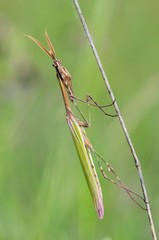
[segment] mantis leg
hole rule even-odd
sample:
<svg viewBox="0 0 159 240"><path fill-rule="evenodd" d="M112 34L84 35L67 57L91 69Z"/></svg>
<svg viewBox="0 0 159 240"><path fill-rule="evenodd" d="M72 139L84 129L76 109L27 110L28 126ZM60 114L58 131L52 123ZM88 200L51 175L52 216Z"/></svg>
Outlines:
<svg viewBox="0 0 159 240"><path fill-rule="evenodd" d="M141 200L144 201L144 199L138 194L134 192L128 188L124 185L119 177L115 172L111 165L107 162L93 149L92 150L93 154L94 153L98 164L101 172L104 178L105 179L113 184L114 184L123 189L124 189L131 199L140 207L145 210L147 210L133 197L135 196ZM113 174L117 181L114 180L109 178L105 172L99 160L99 159L103 161L106 166L108 170L108 172L111 172Z"/></svg>
<svg viewBox="0 0 159 240"><path fill-rule="evenodd" d="M87 95L86 98L86 100L83 100L79 98L74 96L70 96L70 100L74 103L74 100L76 100L83 103L88 105L89 104L90 106L97 107L101 111L107 116L113 117L117 117L117 114L110 114L103 110L103 108L105 108L109 107L113 105L115 101L114 100L111 104L105 105L100 105L89 95Z"/></svg>

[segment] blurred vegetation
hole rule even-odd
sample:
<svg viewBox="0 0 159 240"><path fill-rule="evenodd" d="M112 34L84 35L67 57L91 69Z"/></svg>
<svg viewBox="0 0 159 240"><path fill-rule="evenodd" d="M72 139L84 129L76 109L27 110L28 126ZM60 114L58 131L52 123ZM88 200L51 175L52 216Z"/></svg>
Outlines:
<svg viewBox="0 0 159 240"><path fill-rule="evenodd" d="M73 77L73 83L75 95L83 99L88 92L101 104L110 103L110 99L100 75L99 71L71 1L67 0L25 1L14 0L9 2L0 0L0 19L0 239L7 240L45 240L57 239L62 240L75 240L142 239L151 239L146 213L136 206L123 191L106 182L100 177L104 195L105 209L105 217L103 221L98 221L77 155L65 119L65 113L61 95L54 71L51 66L51 62L24 34L32 35L44 43L44 32L46 27L56 49L57 57L61 59ZM159 2L154 0L134 1L97 0L89 1L80 0L81 5L100 56L120 107L141 162L156 227L159 226L158 206L159 202L158 182L159 162L159 93L159 34L158 27L159 17L158 13ZM141 192L138 177L131 155L117 119L106 117L96 109L91 109L92 126L87 132L96 150L109 161L119 175L127 185L137 192ZM80 105L85 113L86 106ZM108 110L113 113L113 108Z"/></svg>

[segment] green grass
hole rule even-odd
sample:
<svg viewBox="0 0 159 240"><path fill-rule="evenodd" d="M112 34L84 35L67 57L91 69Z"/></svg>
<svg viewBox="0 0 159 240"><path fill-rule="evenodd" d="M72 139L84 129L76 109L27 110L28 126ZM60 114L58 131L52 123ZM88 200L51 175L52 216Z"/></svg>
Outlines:
<svg viewBox="0 0 159 240"><path fill-rule="evenodd" d="M65 119L65 112L60 91L51 62L24 34L32 35L45 44L44 33L46 27L56 49L57 57L61 59L73 77L73 85L76 97L84 98L88 92L101 104L110 103L110 99L106 91L91 51L76 14L71 1L37 1L39 2L13 0L9 5L7 1L1 1L0 18L0 239L7 240L36 240L45 240L55 239L62 240L76 240L133 239L151 239L146 213L140 209L129 199L125 193L106 182L100 177L104 194L105 216L103 221L98 220L90 196L76 152ZM159 115L158 111L159 99L158 91L159 87L158 79L159 75L158 63L159 59L158 2L149 0L141 1L99 1L81 1L81 5L95 42L128 128L142 165L156 227L159 225L158 210L159 195L158 191L159 151L158 123ZM117 119L108 118L102 115L98 110L92 109L91 113L92 127L87 131L95 149L111 163L122 180L134 190L140 192L140 187L133 161ZM80 104L81 109L85 112L86 107Z"/></svg>

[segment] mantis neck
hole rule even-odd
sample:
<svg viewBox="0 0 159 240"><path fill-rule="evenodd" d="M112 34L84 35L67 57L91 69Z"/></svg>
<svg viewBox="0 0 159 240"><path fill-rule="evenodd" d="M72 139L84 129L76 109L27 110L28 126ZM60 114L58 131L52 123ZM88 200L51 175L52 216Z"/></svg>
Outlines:
<svg viewBox="0 0 159 240"><path fill-rule="evenodd" d="M65 107L66 111L66 115L68 115L72 114L73 115L72 111L71 111L68 95L66 89L62 81L61 80L60 78L59 81L59 82L62 94Z"/></svg>

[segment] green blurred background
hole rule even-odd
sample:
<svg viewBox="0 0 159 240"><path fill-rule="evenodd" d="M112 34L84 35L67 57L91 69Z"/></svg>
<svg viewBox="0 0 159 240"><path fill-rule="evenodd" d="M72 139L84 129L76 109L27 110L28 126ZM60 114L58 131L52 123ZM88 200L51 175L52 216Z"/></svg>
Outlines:
<svg viewBox="0 0 159 240"><path fill-rule="evenodd" d="M0 9L0 239L7 240L49 240L53 239L64 240L88 240L151 239L150 230L146 213L133 203L123 191L104 181L99 171L104 196L105 216L103 221L98 221L72 139L65 120L65 112L59 87L50 59L32 42L23 35L26 34L32 35L44 43L44 32L46 28L55 47L58 58L62 59L72 76L75 95L83 99L88 92L100 103L105 104L111 102L73 5L72 1L66 0L36 1L0 0ZM159 180L158 176L159 168L159 74L159 17L158 13L159 2L155 0L133 1L97 0L87 1L81 0L80 2L95 43L131 136L141 163L150 200L156 228L159 234ZM117 118L105 117L99 110L91 109L92 126L87 132L95 148L114 168L118 174L129 187L137 192L141 192L138 177L133 160L122 132ZM86 106L80 105L83 111L87 113ZM113 113L113 108L108 111Z"/></svg>

